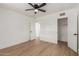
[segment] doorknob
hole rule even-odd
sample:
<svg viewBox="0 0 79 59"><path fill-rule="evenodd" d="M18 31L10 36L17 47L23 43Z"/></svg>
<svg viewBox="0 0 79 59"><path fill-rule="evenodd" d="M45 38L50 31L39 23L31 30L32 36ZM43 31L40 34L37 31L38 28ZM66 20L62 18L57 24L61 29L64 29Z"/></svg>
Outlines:
<svg viewBox="0 0 79 59"><path fill-rule="evenodd" d="M79 35L75 33L74 33L74 35Z"/></svg>

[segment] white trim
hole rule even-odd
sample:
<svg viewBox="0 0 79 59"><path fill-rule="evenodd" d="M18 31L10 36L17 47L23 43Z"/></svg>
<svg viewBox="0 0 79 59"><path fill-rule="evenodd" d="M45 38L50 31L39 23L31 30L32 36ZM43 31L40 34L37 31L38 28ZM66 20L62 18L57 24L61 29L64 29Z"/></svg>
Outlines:
<svg viewBox="0 0 79 59"><path fill-rule="evenodd" d="M78 50L78 55L79 53L79 48Z"/></svg>

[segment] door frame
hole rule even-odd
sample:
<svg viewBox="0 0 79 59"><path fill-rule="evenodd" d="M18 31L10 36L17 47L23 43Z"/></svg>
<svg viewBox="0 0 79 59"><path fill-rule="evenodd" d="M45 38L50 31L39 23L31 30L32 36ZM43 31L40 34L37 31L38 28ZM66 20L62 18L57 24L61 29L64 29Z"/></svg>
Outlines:
<svg viewBox="0 0 79 59"><path fill-rule="evenodd" d="M79 40L78 34L79 36L78 29L79 31L78 26L78 15L77 17L77 56L79 54L78 51L79 50L78 47L79 42L78 41L79 41L78 38Z"/></svg>
<svg viewBox="0 0 79 59"><path fill-rule="evenodd" d="M31 27L31 21L29 21L29 41L31 41L31 36L32 32Z"/></svg>
<svg viewBox="0 0 79 59"><path fill-rule="evenodd" d="M67 24L68 22L68 17L64 17L60 18L57 18L57 38L58 38L58 20L66 18L67 20ZM58 43L58 39L57 39L57 43ZM68 40L67 38L67 42L68 44ZM67 33L68 35L68 30ZM68 27L67 26L67 28L68 28Z"/></svg>

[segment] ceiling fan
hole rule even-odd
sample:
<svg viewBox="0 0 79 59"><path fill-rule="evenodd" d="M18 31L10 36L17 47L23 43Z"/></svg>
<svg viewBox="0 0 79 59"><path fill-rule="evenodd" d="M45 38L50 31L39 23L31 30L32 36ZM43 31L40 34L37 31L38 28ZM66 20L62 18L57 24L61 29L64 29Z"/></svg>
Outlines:
<svg viewBox="0 0 79 59"><path fill-rule="evenodd" d="M46 4L47 3L43 3L39 5L37 4L27 3L34 8L30 9L25 9L25 11L35 10L34 11L34 13L37 14L39 12L37 11L46 12L46 10L40 9L40 8L45 6Z"/></svg>

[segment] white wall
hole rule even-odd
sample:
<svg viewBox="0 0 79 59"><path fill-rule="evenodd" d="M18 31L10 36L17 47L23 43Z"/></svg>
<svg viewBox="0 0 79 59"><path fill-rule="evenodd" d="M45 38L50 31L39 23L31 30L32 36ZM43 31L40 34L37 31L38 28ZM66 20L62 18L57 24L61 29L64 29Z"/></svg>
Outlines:
<svg viewBox="0 0 79 59"><path fill-rule="evenodd" d="M33 18L30 18L26 16L16 12L12 11L6 9L0 8L0 49L4 48L17 44L28 41L29 39L29 21Z"/></svg>
<svg viewBox="0 0 79 59"><path fill-rule="evenodd" d="M69 9L71 10L67 10L59 12L49 15L40 17L41 18L37 18L38 22L40 22L40 26L41 30L40 39L44 41L55 43L57 43L58 39L57 33L58 35L57 28L58 28L57 25L57 19L60 18L69 17L67 18L70 19L74 19L75 18L74 14L76 13L75 9ZM65 14L67 15L63 16L60 17L59 14L63 12L67 13ZM68 37L70 37L69 35ZM75 44L76 44L76 43L75 42Z"/></svg>
<svg viewBox="0 0 79 59"><path fill-rule="evenodd" d="M58 40L61 41L67 42L68 40L67 41L68 38L67 33L68 35L67 31L68 33L67 28L68 28L67 25L68 27L67 22L67 18L61 18L63 19L58 19Z"/></svg>
<svg viewBox="0 0 79 59"><path fill-rule="evenodd" d="M47 41L48 42L52 42L50 43L54 42L52 43L57 43L57 16L54 14L55 15L51 14L53 15L48 15L37 19L40 24L40 40Z"/></svg>

